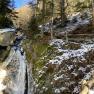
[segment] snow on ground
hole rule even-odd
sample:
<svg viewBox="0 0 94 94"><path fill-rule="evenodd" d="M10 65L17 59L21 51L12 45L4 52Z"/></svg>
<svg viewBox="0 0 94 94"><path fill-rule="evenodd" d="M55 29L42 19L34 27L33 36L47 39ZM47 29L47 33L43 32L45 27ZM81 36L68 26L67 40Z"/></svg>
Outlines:
<svg viewBox="0 0 94 94"><path fill-rule="evenodd" d="M94 94L94 90L89 90L89 93L87 94Z"/></svg>
<svg viewBox="0 0 94 94"><path fill-rule="evenodd" d="M44 67L39 70L41 71L38 71L38 75L39 79L43 79L41 80L45 82L44 83L43 87L48 88L47 84L45 83L49 82L49 84L52 88L52 90L54 93L55 94L66 94L67 91L68 93L69 94L80 94L82 87L81 87L83 79L84 80L89 81L92 77L94 73L94 62L91 61L94 61L93 56L92 57L89 55L93 55L94 51L94 44L93 42L89 43L83 42L85 43L78 43L72 42L66 43L61 39L54 39L49 43L51 47L56 48L52 50L56 53L54 53L54 57L52 54L51 58L46 58L48 59L47 62ZM42 82L38 83L36 87L39 88L40 88L41 83ZM92 91L91 89L89 94L94 94L93 91L94 93L93 89ZM40 91L42 91L45 89L41 88ZM46 74L47 74L45 79L44 76L45 78L45 73ZM87 59L91 58L90 61ZM51 73L51 76L48 75ZM36 80L37 82L39 81L37 80Z"/></svg>
<svg viewBox="0 0 94 94"><path fill-rule="evenodd" d="M86 25L90 24L90 21L87 19L83 20L80 20L76 23L68 24L64 29L63 27L62 32L59 32L59 35L64 35L66 31L67 33L68 31L68 33L73 31L77 29L77 27Z"/></svg>
<svg viewBox="0 0 94 94"><path fill-rule="evenodd" d="M72 49L68 49L62 48L65 46L62 46L67 44L62 40L60 39L55 39L51 41L50 44L50 45L54 47L59 51L57 52L63 53L55 57L51 60L49 60L49 63L52 64L61 65L65 59L66 60L67 60L73 57L75 58L79 58L77 59L84 61L85 59L85 54L92 50L94 50L94 43L88 43L90 44L86 43L82 43L84 44L80 43L80 47L79 48L74 50ZM83 77L84 80L89 80L92 76L92 75L94 72L94 68L90 66L93 66L93 64L91 65L86 65L86 67L80 66L79 67L77 70L80 71L85 74ZM65 74L62 74L58 76L56 75L58 74L54 75L54 80L57 81L61 79L64 79L65 75L64 77ZM64 64L67 66L68 70L70 70L74 68L74 65L70 65ZM76 92L78 94L79 92L79 87L77 86L75 87L73 92ZM77 71L74 71L70 73L73 74L76 78L78 75ZM94 94L94 90L89 90L89 94ZM91 70L87 73L86 74L86 69L88 68ZM75 59L72 61L76 63L78 61L75 61ZM74 44L76 44L75 41Z"/></svg>
<svg viewBox="0 0 94 94"><path fill-rule="evenodd" d="M71 50L71 49L66 50L62 48L61 49L61 45L64 45L66 43L64 42L60 39L55 39L50 43L51 47L52 45L56 45L55 46L58 50L58 51L63 53L63 55L57 56L53 59L49 61L49 63L56 64L61 64L63 60L66 60L73 57L82 57L80 58L84 59L83 55L87 52L91 50L92 49L94 49L94 44L82 44L80 49L75 50Z"/></svg>

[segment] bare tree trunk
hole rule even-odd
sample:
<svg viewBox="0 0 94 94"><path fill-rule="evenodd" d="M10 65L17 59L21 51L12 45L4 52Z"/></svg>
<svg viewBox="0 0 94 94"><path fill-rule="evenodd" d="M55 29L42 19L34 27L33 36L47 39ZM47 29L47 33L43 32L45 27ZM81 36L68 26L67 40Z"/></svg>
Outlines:
<svg viewBox="0 0 94 94"><path fill-rule="evenodd" d="M45 9L46 5L45 7L46 2L47 1L43 0L42 11L43 23L42 32L41 30L41 35L43 38L45 27Z"/></svg>
<svg viewBox="0 0 94 94"><path fill-rule="evenodd" d="M64 26L67 19L65 11L65 0L61 0L61 26L63 27ZM67 30L65 35L66 39L66 43L68 43L68 35Z"/></svg>
<svg viewBox="0 0 94 94"><path fill-rule="evenodd" d="M54 1L52 0L52 13L51 24L51 40L52 40L54 36L53 35L53 20L54 8Z"/></svg>
<svg viewBox="0 0 94 94"><path fill-rule="evenodd" d="M66 20L65 9L65 0L61 0L61 5L60 3L61 7L61 25L64 26Z"/></svg>

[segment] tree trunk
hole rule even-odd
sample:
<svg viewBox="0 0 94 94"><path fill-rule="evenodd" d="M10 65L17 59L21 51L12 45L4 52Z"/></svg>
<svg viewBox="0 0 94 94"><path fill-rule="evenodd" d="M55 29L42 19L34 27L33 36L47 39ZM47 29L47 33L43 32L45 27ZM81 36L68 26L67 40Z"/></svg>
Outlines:
<svg viewBox="0 0 94 94"><path fill-rule="evenodd" d="M54 1L52 0L52 14L51 25L51 41L53 38L53 17L54 11L53 13L54 9Z"/></svg>
<svg viewBox="0 0 94 94"><path fill-rule="evenodd" d="M65 24L66 19L65 8L65 0L61 0L61 26L64 26Z"/></svg>
<svg viewBox="0 0 94 94"><path fill-rule="evenodd" d="M94 30L94 0L92 0L92 26Z"/></svg>
<svg viewBox="0 0 94 94"><path fill-rule="evenodd" d="M45 27L45 9L46 5L45 7L46 2L47 1L43 0L42 11L43 24L42 30L41 33L42 38L44 33Z"/></svg>

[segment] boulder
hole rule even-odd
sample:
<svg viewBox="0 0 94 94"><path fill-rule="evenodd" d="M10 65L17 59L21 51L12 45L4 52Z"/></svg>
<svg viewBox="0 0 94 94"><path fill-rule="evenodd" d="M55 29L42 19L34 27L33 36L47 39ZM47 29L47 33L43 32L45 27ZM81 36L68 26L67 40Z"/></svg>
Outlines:
<svg viewBox="0 0 94 94"><path fill-rule="evenodd" d="M7 46L11 45L13 41L15 38L15 30L10 29L6 31L6 29L1 30L0 28L0 45L3 46ZM4 33L4 31L5 31L5 32Z"/></svg>

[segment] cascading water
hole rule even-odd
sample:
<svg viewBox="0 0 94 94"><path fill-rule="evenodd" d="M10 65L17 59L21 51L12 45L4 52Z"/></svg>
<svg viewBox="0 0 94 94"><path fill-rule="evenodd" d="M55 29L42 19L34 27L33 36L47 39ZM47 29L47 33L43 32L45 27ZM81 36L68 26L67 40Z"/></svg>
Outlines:
<svg viewBox="0 0 94 94"><path fill-rule="evenodd" d="M3 91L3 94L33 94L33 82L31 68L29 64L28 66L28 63L26 59L25 53L23 53L22 49L19 45L20 43L20 41L17 45L12 47L10 53L8 57L3 64L3 67L5 67L7 71L7 78L8 80L4 82L6 83L5 86L6 87Z"/></svg>

